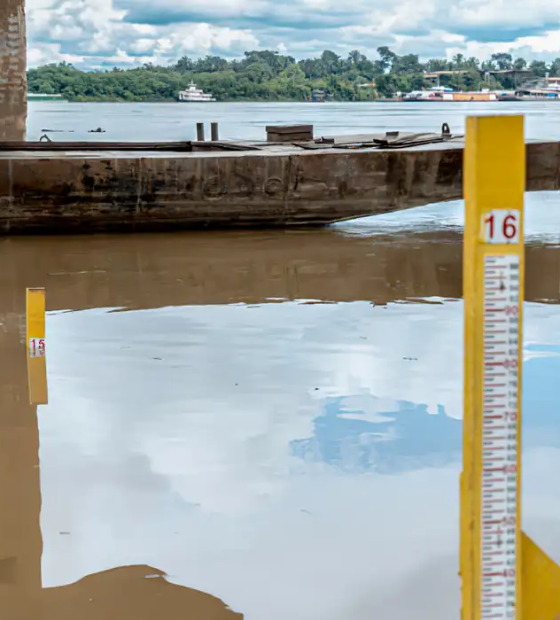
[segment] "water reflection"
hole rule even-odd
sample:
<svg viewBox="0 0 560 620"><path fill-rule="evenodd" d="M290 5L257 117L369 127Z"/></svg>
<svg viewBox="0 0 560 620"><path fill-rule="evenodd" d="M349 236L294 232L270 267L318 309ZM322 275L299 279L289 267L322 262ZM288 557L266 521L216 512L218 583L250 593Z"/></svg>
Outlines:
<svg viewBox="0 0 560 620"><path fill-rule="evenodd" d="M164 572L144 564L119 567L85 576L75 583L57 587L43 588L41 561L43 547L40 525L41 497L39 455L39 433L36 407L29 404L25 349L16 323L8 320L0 331L0 375L3 381L0 396L0 565L0 618L8 620L66 620L72 618L91 620L120 619L124 620L183 619L185 615L208 620L243 618L242 614L234 613L219 599L202 592L170 583ZM71 536L71 532L59 531L58 536ZM68 559L58 555L56 562L62 562ZM107 541L101 539L96 542L102 545Z"/></svg>
<svg viewBox="0 0 560 620"><path fill-rule="evenodd" d="M445 415L443 407L439 405L437 414L427 416L427 406L406 402L399 402L396 411L379 412L375 421L369 421L364 413L374 407L376 398L370 394L362 396L327 398L322 415L315 419L313 438L292 441L292 453L308 461L323 461L348 473L360 473L373 470L379 473L397 473L421 468L447 465L460 459L462 432L460 421Z"/></svg>
<svg viewBox="0 0 560 620"><path fill-rule="evenodd" d="M0 525L0 597L10 590L12 618L33 620L48 608L64 620L92 597L107 618L119 614L121 601L128 600L135 618L151 618L156 600L162 620L180 611L201 618L243 616L250 620L365 618L390 613L397 618L441 619L458 613L457 537L462 391L461 235L459 226L364 232L357 235L352 227L336 231L13 239L0 242L0 315L1 431ZM559 506L549 475L560 465L559 397L555 384L560 358L560 249L536 236L530 238L527 253L525 380L525 529L554 557L560 553ZM22 323L25 286L47 287L49 404L36 412L27 403ZM433 597L434 583L442 595Z"/></svg>

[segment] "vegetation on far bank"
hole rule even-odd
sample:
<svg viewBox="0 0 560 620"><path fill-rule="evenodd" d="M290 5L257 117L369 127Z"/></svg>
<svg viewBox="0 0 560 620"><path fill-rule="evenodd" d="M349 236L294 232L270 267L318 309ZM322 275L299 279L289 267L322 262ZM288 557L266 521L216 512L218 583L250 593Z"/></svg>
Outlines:
<svg viewBox="0 0 560 620"><path fill-rule="evenodd" d="M371 60L356 50L344 58L327 49L317 58L309 58L297 61L293 57L270 51L246 51L243 60L228 60L214 55L196 60L184 57L173 65L165 66L146 65L130 69L115 68L108 71L82 71L67 63L51 64L28 70L29 93L59 94L72 101L172 101L177 99L178 92L186 88L192 78L198 87L210 92L220 101L305 101L313 95L326 96L338 101L358 101L389 97L397 91L406 92L434 85L426 80L425 72L452 71L458 72L441 78L441 84L463 90L477 90L484 87L502 89L515 88L515 75L487 75L485 71L511 70L530 70L535 77L560 76L560 57L548 65L542 61L529 62L504 53L493 54L490 60L484 62L458 54L452 60L432 59L422 63L416 54L397 55L386 46L377 49L379 59Z"/></svg>

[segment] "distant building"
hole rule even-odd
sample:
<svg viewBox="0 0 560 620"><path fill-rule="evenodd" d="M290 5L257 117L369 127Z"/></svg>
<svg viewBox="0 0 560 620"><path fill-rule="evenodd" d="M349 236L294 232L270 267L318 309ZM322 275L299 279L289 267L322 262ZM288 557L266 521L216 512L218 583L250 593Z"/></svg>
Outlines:
<svg viewBox="0 0 560 620"><path fill-rule="evenodd" d="M493 76L494 78L505 77L512 77L516 84L533 77L533 72L527 69L521 70L517 70L513 69L509 70L492 70L472 68L468 69L446 70L442 71L426 72L424 75L424 79L436 85L440 86L440 79L443 77L450 77L469 74L474 70L478 72L480 76Z"/></svg>

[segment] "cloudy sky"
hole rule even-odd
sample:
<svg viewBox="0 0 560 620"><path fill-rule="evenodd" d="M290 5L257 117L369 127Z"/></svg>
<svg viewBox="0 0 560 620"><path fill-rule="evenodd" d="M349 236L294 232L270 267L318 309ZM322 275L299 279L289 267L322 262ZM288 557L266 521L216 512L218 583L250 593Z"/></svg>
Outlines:
<svg viewBox="0 0 560 620"><path fill-rule="evenodd" d="M496 51L510 51L528 58L550 59L560 55L560 8L554 0L425 0L354 0L348 4L335 0L157 0L27 0L31 65L65 60L83 67L124 66L147 62L167 63L185 55L196 57L212 53L233 58L250 49L276 49L299 58L316 54L327 48L343 55L356 48L374 57L377 46L388 45L399 53L415 52L423 58L449 56L459 52L484 58Z"/></svg>

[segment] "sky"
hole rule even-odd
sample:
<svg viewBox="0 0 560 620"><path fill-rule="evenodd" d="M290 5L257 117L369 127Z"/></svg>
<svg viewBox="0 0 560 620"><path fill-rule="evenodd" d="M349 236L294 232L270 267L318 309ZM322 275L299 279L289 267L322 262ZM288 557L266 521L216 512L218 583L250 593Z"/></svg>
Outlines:
<svg viewBox="0 0 560 620"><path fill-rule="evenodd" d="M210 54L233 58L253 49L273 49L299 58L317 55L324 49L331 49L343 57L356 48L375 59L378 46L388 45L398 53L418 53L422 59L450 56L459 53L485 58L495 52L510 52L517 56L547 60L560 56L560 7L555 0L404 0L354 0L346 4L337 0L157 0L26 0L30 65L35 66L50 62L68 61L82 68L129 66L149 62L168 64L185 55L198 57Z"/></svg>

